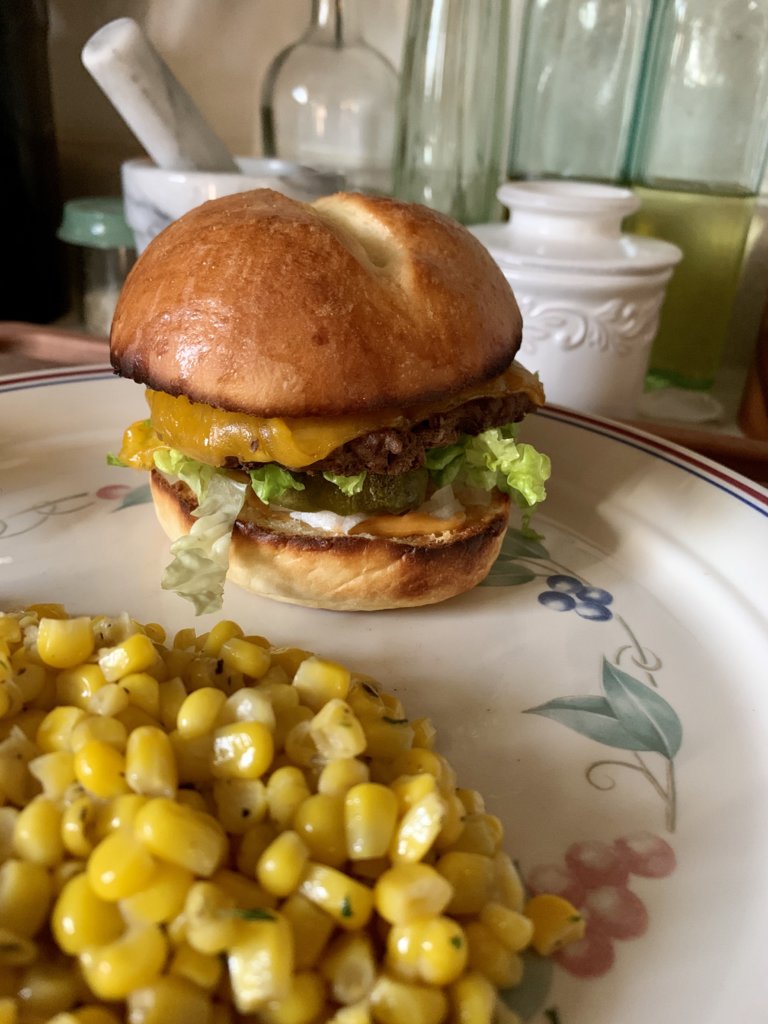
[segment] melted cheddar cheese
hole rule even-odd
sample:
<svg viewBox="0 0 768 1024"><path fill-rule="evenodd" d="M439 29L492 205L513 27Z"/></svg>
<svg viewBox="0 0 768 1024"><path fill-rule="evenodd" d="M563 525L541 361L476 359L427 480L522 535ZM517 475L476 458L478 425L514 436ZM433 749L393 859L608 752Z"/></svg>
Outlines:
<svg viewBox="0 0 768 1024"><path fill-rule="evenodd" d="M118 457L121 463L135 469L151 470L154 466L153 453L159 448L168 446L160 439L149 420L133 422L124 432L121 447Z"/></svg>
<svg viewBox="0 0 768 1024"><path fill-rule="evenodd" d="M151 415L151 430L140 423L128 428L120 455L123 462L137 468L151 468L152 452L162 445L177 449L190 457L214 466L223 465L229 457L245 462L277 462L290 469L301 469L324 458L345 443L372 430L384 427L406 428L436 412L447 410L477 398L502 396L516 392L526 392L536 405L543 404L544 398L542 387L537 377L518 364L514 363L505 373L494 379L456 394L447 405L444 400L403 409L381 410L373 414L338 417L264 418L227 411L148 389L146 393Z"/></svg>

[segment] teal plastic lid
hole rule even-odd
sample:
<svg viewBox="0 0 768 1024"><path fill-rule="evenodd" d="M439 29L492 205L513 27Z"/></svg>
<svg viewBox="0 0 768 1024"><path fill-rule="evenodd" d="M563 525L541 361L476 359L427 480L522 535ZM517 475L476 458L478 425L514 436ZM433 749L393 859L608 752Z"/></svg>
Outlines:
<svg viewBox="0 0 768 1024"><path fill-rule="evenodd" d="M63 219L56 235L62 240L77 245L100 249L135 248L134 234L124 218L122 199L115 197L89 197L66 201L63 207Z"/></svg>

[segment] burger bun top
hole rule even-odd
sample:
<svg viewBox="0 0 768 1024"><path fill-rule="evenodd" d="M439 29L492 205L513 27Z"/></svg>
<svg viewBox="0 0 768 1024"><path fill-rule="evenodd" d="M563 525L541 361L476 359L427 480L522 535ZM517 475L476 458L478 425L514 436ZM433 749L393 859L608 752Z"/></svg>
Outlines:
<svg viewBox="0 0 768 1024"><path fill-rule="evenodd" d="M353 193L338 193L306 205L269 190L255 190L208 201L171 224L149 244L126 279L114 316L110 339L112 364L118 373L157 390L232 411L267 417L340 416L439 400L500 374L511 364L521 340L521 318L512 290L487 250L463 226L423 206Z"/></svg>

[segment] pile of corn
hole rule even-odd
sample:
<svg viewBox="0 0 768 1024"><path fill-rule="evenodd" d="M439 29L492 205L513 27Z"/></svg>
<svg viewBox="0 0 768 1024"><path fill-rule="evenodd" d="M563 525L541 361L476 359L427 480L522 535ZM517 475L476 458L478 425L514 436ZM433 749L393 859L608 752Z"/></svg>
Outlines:
<svg viewBox="0 0 768 1024"><path fill-rule="evenodd" d="M244 1020L272 1024L483 1024L510 1018L496 992L520 983L522 950L530 946L545 955L583 933L583 922L570 904L551 895L526 900L514 865L502 848L502 827L476 791L458 788L451 765L433 749L434 731L427 719L409 721L398 699L348 669L295 648L277 648L226 620L201 636L186 628L167 641L163 628L123 617L68 617L60 605L40 606L0 618L0 1024L227 1024Z"/></svg>

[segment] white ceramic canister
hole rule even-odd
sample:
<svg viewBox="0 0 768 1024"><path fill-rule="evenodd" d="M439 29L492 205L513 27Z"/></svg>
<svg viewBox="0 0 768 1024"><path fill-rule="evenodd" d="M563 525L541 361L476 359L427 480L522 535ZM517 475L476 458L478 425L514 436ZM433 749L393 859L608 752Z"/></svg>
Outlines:
<svg viewBox="0 0 768 1024"><path fill-rule="evenodd" d="M523 339L518 359L528 368L539 373L549 402L613 418L628 419L637 416L652 343L655 336L666 286L683 253L675 246L659 240L621 233L622 219L638 209L641 201L628 189L577 181L535 180L503 183L496 195L511 213L507 223L476 225L470 229L488 248L514 290L523 318Z"/></svg>

